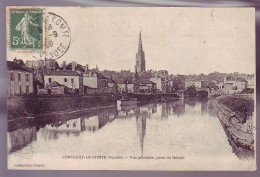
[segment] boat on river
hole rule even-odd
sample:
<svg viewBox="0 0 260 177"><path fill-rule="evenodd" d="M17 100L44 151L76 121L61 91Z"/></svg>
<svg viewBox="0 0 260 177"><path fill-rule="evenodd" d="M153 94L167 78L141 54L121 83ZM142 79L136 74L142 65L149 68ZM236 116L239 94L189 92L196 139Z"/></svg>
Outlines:
<svg viewBox="0 0 260 177"><path fill-rule="evenodd" d="M119 100L117 100L118 104L118 105L123 106L137 105L137 99L135 98L123 97Z"/></svg>

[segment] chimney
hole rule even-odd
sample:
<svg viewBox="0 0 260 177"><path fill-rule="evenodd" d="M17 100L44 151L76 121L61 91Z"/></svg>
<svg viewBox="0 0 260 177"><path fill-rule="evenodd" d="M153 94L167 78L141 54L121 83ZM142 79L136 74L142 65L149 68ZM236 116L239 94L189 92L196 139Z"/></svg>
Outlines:
<svg viewBox="0 0 260 177"><path fill-rule="evenodd" d="M63 70L66 70L66 61L63 61Z"/></svg>
<svg viewBox="0 0 260 177"><path fill-rule="evenodd" d="M96 65L96 69L98 72L98 65Z"/></svg>
<svg viewBox="0 0 260 177"><path fill-rule="evenodd" d="M87 63L85 67L85 71L86 73L89 69L89 67Z"/></svg>
<svg viewBox="0 0 260 177"><path fill-rule="evenodd" d="M76 62L74 60L72 63L72 71L75 71L76 66Z"/></svg>

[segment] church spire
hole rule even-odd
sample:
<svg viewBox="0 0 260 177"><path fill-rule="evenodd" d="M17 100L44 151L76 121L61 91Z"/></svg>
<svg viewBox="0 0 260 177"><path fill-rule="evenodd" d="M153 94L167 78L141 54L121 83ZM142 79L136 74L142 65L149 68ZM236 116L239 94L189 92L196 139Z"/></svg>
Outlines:
<svg viewBox="0 0 260 177"><path fill-rule="evenodd" d="M138 73L145 72L145 54L142 47L142 42L141 31L140 29L139 37L138 52L137 50L136 57L136 72Z"/></svg>
<svg viewBox="0 0 260 177"><path fill-rule="evenodd" d="M141 30L140 31L139 35L139 39L138 52L139 54L143 52L142 43Z"/></svg>

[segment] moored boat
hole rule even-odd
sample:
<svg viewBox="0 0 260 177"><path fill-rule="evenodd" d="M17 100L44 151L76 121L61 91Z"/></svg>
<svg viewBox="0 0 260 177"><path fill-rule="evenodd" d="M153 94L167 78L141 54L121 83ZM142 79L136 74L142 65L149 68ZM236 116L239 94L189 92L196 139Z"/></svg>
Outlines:
<svg viewBox="0 0 260 177"><path fill-rule="evenodd" d="M133 105L137 105L137 99L133 98L128 98L126 99L121 99L121 104L119 105L124 106Z"/></svg>

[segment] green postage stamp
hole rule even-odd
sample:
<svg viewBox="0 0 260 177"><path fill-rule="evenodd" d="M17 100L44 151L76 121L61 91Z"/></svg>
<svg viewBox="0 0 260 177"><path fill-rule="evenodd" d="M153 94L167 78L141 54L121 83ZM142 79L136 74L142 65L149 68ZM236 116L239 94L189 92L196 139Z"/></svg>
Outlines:
<svg viewBox="0 0 260 177"><path fill-rule="evenodd" d="M43 35L44 31L43 9L41 8L10 8L9 11L9 33L10 49L13 50L23 50L21 51L30 50L43 50L44 39Z"/></svg>

